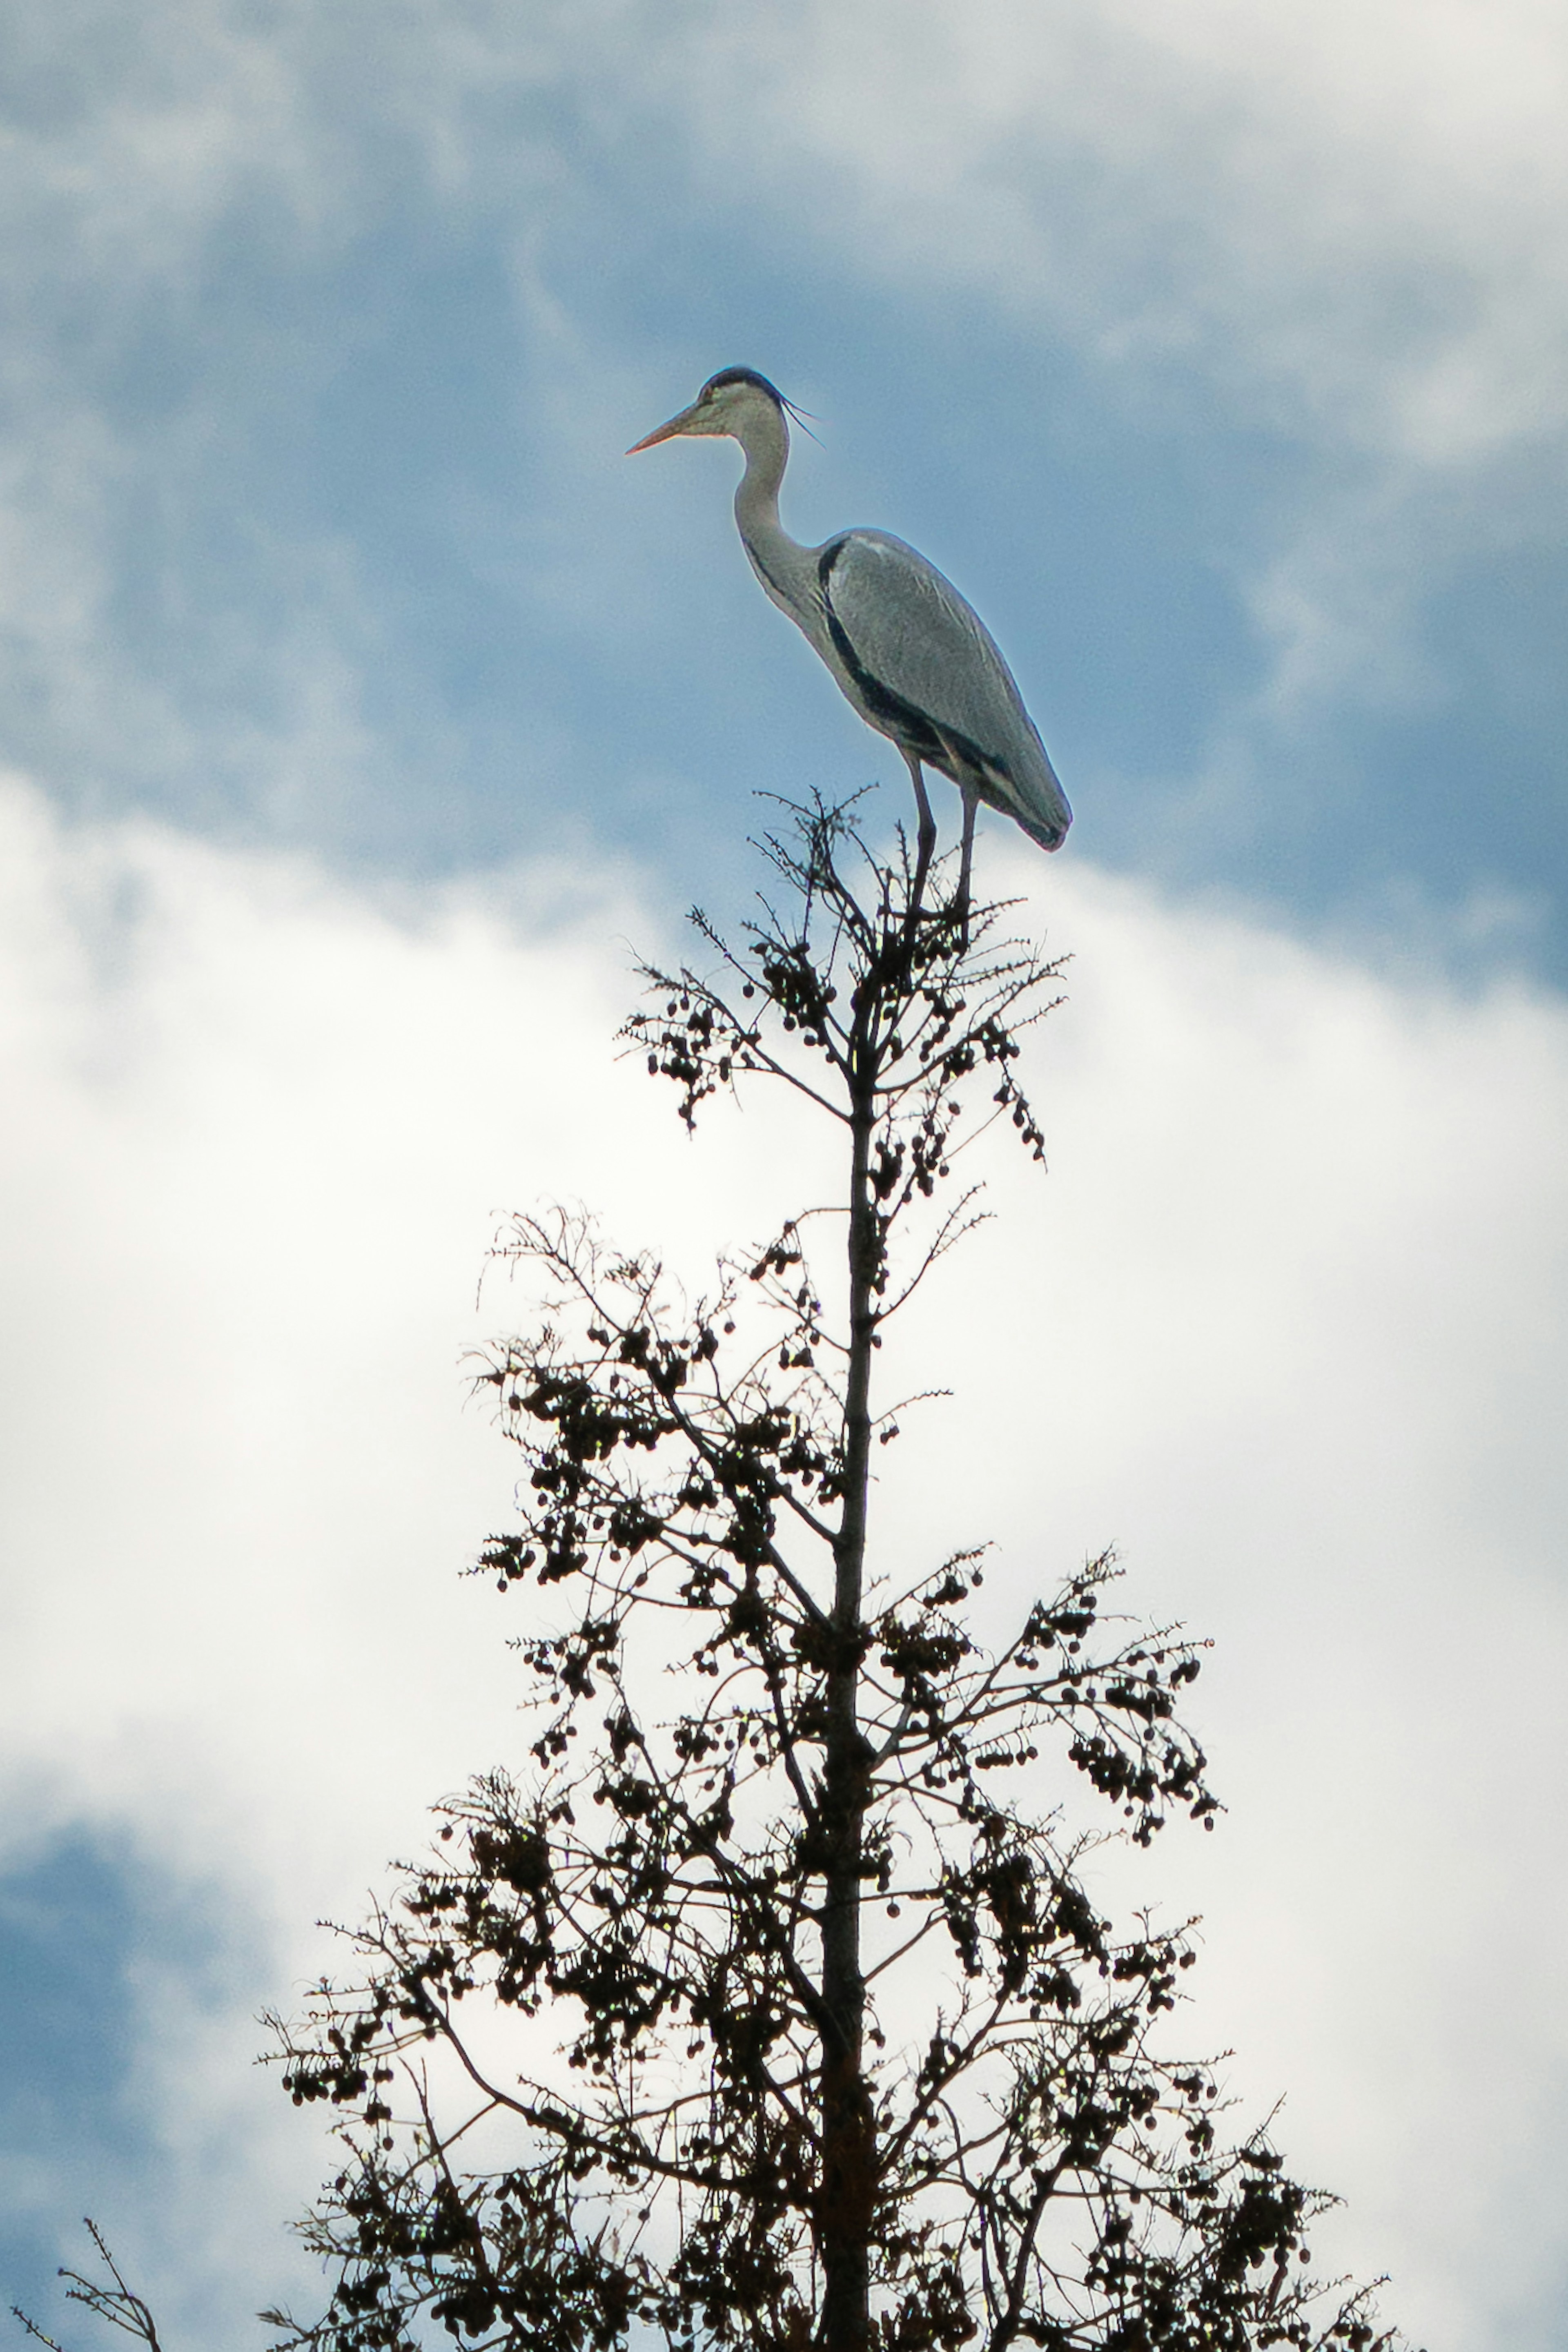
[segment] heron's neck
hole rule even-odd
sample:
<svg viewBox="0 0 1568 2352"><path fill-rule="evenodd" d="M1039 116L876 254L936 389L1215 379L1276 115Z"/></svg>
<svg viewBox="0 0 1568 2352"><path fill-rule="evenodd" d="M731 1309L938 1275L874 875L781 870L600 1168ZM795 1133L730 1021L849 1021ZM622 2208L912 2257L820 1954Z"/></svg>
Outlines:
<svg viewBox="0 0 1568 2352"><path fill-rule="evenodd" d="M740 536L766 575L770 572L780 579L795 568L790 559L800 560L802 551L782 528L779 511L779 495L789 454L789 432L784 417L770 403L744 420L744 431L737 436L746 457L746 470L735 496L735 515Z"/></svg>

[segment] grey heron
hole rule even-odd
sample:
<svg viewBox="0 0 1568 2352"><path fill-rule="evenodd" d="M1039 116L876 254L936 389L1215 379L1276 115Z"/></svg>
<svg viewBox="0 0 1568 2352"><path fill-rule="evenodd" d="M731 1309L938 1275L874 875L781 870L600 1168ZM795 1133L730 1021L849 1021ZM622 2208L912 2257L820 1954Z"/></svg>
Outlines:
<svg viewBox="0 0 1568 2352"><path fill-rule="evenodd" d="M679 436L727 436L738 441L747 463L734 499L737 523L747 557L767 595L800 626L862 719L897 745L910 770L918 812L916 898L930 859L936 834L922 771L933 767L958 785L964 804L958 907L967 913L976 808L980 801L1009 816L1046 851L1059 848L1071 821L1071 808L1007 664L976 612L939 571L915 549L890 533L860 528L839 533L818 547L801 546L780 525L778 499L789 450L787 400L764 375L738 365L713 374L692 404L634 445L628 456Z"/></svg>

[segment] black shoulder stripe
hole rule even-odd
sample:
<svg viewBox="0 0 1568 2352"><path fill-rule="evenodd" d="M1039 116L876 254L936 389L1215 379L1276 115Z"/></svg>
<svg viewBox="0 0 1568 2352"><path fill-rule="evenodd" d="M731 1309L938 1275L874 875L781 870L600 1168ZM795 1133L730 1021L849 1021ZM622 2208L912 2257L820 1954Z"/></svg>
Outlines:
<svg viewBox="0 0 1568 2352"><path fill-rule="evenodd" d="M850 538L847 534L823 547L818 562L819 583L831 639L868 709L887 723L898 741L915 755L962 782L964 770L983 774L988 768L1006 772L998 761L954 729L942 725L873 676L863 665L832 604L831 574Z"/></svg>
<svg viewBox="0 0 1568 2352"><path fill-rule="evenodd" d="M820 552L818 563L819 583L825 602L830 599L831 574L848 541L848 534L841 534L839 538L826 543Z"/></svg>
<svg viewBox="0 0 1568 2352"><path fill-rule="evenodd" d="M831 603L831 573L848 541L845 536L824 546L819 558L818 572L825 614L831 641L868 709L888 722L901 742L921 759L940 760L943 745L932 720L866 669Z"/></svg>

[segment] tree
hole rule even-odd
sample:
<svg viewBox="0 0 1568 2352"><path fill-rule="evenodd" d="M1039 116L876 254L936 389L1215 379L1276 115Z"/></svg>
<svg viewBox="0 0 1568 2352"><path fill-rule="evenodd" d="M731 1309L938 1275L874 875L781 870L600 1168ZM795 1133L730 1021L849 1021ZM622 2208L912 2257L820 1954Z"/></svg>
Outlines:
<svg viewBox="0 0 1568 2352"><path fill-rule="evenodd" d="M139 2340L151 2352L162 2352L155 2323L148 2305L128 2284L101 2231L89 2216L83 2222L90 2237L106 2277L96 2280L64 2267L57 2274L67 2282L66 2301L79 2303L111 2326ZM62 2347L23 2311L14 2305L11 2311L28 2336L46 2347L46 2352L62 2352Z"/></svg>
<svg viewBox="0 0 1568 2352"><path fill-rule="evenodd" d="M691 1124L722 1093L772 1081L837 1135L845 1174L841 1249L808 1263L805 1213L688 1301L654 1257L618 1253L580 1216L518 1217L500 1250L543 1293L538 1327L496 1349L481 1374L527 1466L519 1525L487 1542L479 1568L528 1607L517 1643L533 1709L526 1772L491 1772L440 1811L439 1847L352 1937L358 1964L277 2032L291 2097L335 2106L344 2160L305 2229L336 2279L327 2312L311 2325L268 2314L299 2352L404 2352L436 2326L474 2346L582 2352L656 2330L674 2348L747 2343L772 2352L1002 2352L1017 2339L1057 2352L1373 2347L1368 2295L1313 2280L1305 2236L1330 2200L1292 2181L1262 2130L1227 2143L1211 2069L1166 2053L1167 2017L1193 1954L1185 1930L1103 1917L1084 1865L1106 1835L1145 1846L1174 1812L1213 1827L1206 1760L1177 1710L1200 1654L1182 1634L1107 1619L1108 1556L1026 1608L1006 1645L988 1654L967 1622L982 1554L891 1563L871 1545L873 1465L899 1430L874 1381L887 1325L979 1213L954 1160L990 1123L1041 1158L1041 1132L1019 1083L1019 1036L1055 1003L1057 969L1002 931L998 908L961 915L899 856L879 863L845 811L813 805L764 844L777 893L733 945L698 914L704 968L644 971L649 993L624 1033Z"/></svg>

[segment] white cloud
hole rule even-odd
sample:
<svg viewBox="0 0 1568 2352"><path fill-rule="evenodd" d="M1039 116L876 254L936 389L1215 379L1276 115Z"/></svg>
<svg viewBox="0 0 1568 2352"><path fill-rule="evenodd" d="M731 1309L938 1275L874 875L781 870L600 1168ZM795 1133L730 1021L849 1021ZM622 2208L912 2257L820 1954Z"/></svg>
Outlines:
<svg viewBox="0 0 1568 2352"><path fill-rule="evenodd" d="M1563 1794L1557 1693L1568 1657L1568 1471L1560 1435L1568 1404L1568 1242L1559 1207L1568 1144L1568 1020L1560 1003L1506 989L1471 999L1424 983L1394 984L1217 910L1166 906L1078 871L1061 884L1055 937L1074 949L1070 1009L1047 1032L1040 1059L1053 1174L1042 1188L1018 1177L967 1271L985 1301L1009 1300L1011 1346L990 1361L977 1317L951 1357L956 1459L1016 1461L990 1488L1002 1589L1049 1546L1121 1544L1135 1601L1218 1636L1199 1704L1231 1816L1212 1840L1161 1857L1168 1900L1208 1916L1199 2012L1208 2040L1237 2046L1236 2080L1257 2101L1285 2091L1284 2144L1351 2201L1331 2241L1356 2268L1396 2273L1390 2305L1418 2340L1474 2347L1556 2340L1542 2305L1563 2285L1562 2176L1545 2118L1568 2085L1568 2044L1552 1985L1568 1917L1553 1855Z"/></svg>
<svg viewBox="0 0 1568 2352"><path fill-rule="evenodd" d="M1534 0L1493 7L1465 0L1434 10L1409 0L1247 9L1228 0L1183 0L1162 10L1096 0L1040 10L1024 0L861 0L711 23L699 49L699 119L727 168L755 156L784 184L801 226L851 245L861 265L978 286L1023 316L1047 314L1127 362L1146 349L1192 356L1234 387L1272 385L1290 422L1438 464L1562 428L1568 274L1558 233L1568 178L1558 127L1568 64L1562 12Z"/></svg>
<svg viewBox="0 0 1568 2352"><path fill-rule="evenodd" d="M411 166L444 193L463 188L472 163L459 129L559 71L570 40L565 12L526 25L513 11L483 6L435 12L415 0L350 0L329 19L299 0L268 10L264 22L236 0L160 0L129 18L108 0L62 0L58 6L24 5L14 17L13 88L17 101L0 181L8 210L23 214L36 236L6 252L9 273L45 278L52 240L69 236L82 278L131 305L157 285L176 303L189 296L191 264L228 212L264 191L277 206L268 233L297 236L303 248L341 248L382 209L389 180ZM513 151L512 170L526 175L536 162L527 145Z"/></svg>
<svg viewBox="0 0 1568 2352"><path fill-rule="evenodd" d="M165 0L128 13L107 0L64 0L12 12L0 169L0 287L14 325L0 347L0 617L13 752L18 742L82 798L127 778L162 796L183 784L279 815L277 772L308 764L317 796L347 796L360 780L361 677L380 655L365 583L339 528L318 513L249 514L222 553L251 481L262 384L302 401L341 364L356 320L339 312L317 331L278 312L277 288L298 300L394 211L412 185L434 216L473 194L476 127L559 68L559 31L536 38L512 15L504 30L408 0L323 12L290 0L260 17L235 0ZM517 214L555 169L552 140L511 120L505 138L479 139L483 205Z"/></svg>
<svg viewBox="0 0 1568 2352"><path fill-rule="evenodd" d="M5 262L12 279L57 286L62 244L98 304L139 304L152 284L183 300L200 249L232 208L263 189L304 250L345 247L411 173L434 203L512 207L571 171L570 131L520 108L550 93L612 144L653 110L691 133L735 201L770 195L805 236L839 244L867 275L967 281L1031 320L1041 314L1128 361L1145 349L1191 353L1231 384L1272 384L1292 420L1440 465L1563 429L1568 268L1559 231L1568 184L1560 126L1568 89L1568 37L1553 0L1291 0L1260 11L1228 0L1180 0L1157 11L1127 0L876 0L670 12L623 0L517 11L493 0L453 9L284 6L260 25L232 0L168 0L136 17L81 1L19 16L19 86L28 102L6 148L0 197L21 228Z"/></svg>
<svg viewBox="0 0 1568 2352"><path fill-rule="evenodd" d="M634 1127L646 1180L685 1192L687 1151L673 1117L656 1126L622 1068L604 1071L624 993L614 940L635 925L625 892L546 871L517 902L533 907L532 946L513 940L504 884L395 917L335 894L304 866L246 864L152 827L60 833L32 795L6 794L6 1045L15 1105L5 1157L11 1233L28 1237L11 1261L12 1538L36 1566L9 1591L16 1659L90 1621L94 1636L69 1678L21 1676L7 1706L13 1755L58 1768L76 1802L147 1805L166 1780L205 1792L179 1816L197 1854L224 1850L214 1822L266 1789L246 1874L336 1869L346 1837L361 1871L363 1808L391 1829L413 1797L467 1768L476 1722L505 1723L509 1676L493 1654L488 1615L441 1592L440 1563L460 1566L509 1494L510 1464L479 1412L462 1412L459 1355L486 1327L472 1312L479 1265L496 1215L544 1185L570 1195L625 1161L619 1129ZM418 1698L427 1727L407 1784L387 1787L374 1727L404 1712L403 1688L431 1609L457 1630L448 1670ZM260 1717L232 1712L222 1695L235 1671L255 1688ZM51 1569L68 1495L72 1567ZM269 1686L287 1734L276 1753Z"/></svg>
<svg viewBox="0 0 1568 2352"><path fill-rule="evenodd" d="M1032 1066L1053 1172L996 1167L999 1220L952 1263L914 1339L956 1395L886 1461L887 1541L998 1540L991 1605L1115 1538L1130 1559L1132 1606L1179 1615L1221 1638L1197 1701L1231 1814L1215 1838L1174 1844L1159 1883L1210 1921L1197 2042L1237 2042L1236 2081L1256 2103L1285 2088L1291 2154L1354 2200L1336 2242L1360 2268L1394 2267L1393 2310L1459 2352L1544 2345L1565 2251L1552 2176L1566 2053L1551 1970L1564 1923L1551 1853L1563 1798L1554 1727L1566 1636L1563 1549L1568 1255L1558 1202L1568 1116L1568 1016L1555 1000L1392 984L1227 916L1030 860L991 835L987 868L1034 892L1071 965L1070 1006L1046 1027ZM85 1819L231 1898L273 1944L279 2000L321 1957L310 1918L353 1908L433 1798L510 1748L512 1688L500 1603L451 1574L507 1508L511 1459L459 1387L460 1351L510 1315L496 1287L473 1313L474 1274L496 1212L552 1192L599 1203L619 1239L660 1242L700 1280L713 1246L754 1235L821 1172L760 1106L687 1146L669 1105L609 1047L629 992L621 938L654 928L614 879L541 874L378 908L296 863L225 854L150 826L62 829L25 786L0 803L5 1139L0 1160L0 1392L6 1422L0 1773L36 1835ZM152 1989L141 2077L202 2223L163 2259L203 2287L220 2337L267 2286L269 2234L312 2151L242 2068L255 2029L219 2013L191 2049Z"/></svg>

